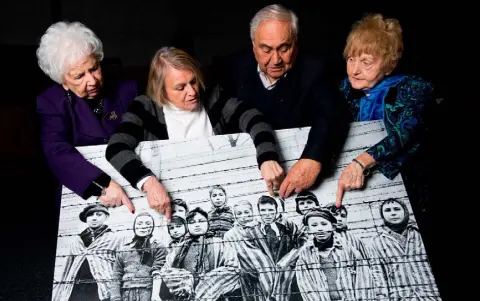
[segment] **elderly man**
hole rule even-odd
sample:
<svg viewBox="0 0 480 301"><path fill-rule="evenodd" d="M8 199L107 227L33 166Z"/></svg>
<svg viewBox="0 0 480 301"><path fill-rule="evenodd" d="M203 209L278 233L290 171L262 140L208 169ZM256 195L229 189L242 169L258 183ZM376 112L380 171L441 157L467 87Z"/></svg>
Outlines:
<svg viewBox="0 0 480 301"><path fill-rule="evenodd" d="M313 185L323 166L327 165L331 159L333 139L337 136L334 131L340 128L333 123L338 121L340 99L336 85L332 78L328 78L325 62L319 59L308 58L297 54L298 19L294 12L280 5L270 5L257 12L250 24L250 34L254 52L223 63L221 69L221 80L225 89L230 89L231 94L260 110L275 130L311 126L307 143L299 161L291 168L282 184L274 183L280 190L280 197L286 198L294 192L298 192L307 189Z"/></svg>

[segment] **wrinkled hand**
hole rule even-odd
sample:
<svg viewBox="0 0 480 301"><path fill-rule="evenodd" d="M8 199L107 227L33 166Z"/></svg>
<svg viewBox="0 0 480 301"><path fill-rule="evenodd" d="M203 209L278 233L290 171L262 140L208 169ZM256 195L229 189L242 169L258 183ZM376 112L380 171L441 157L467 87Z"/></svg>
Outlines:
<svg viewBox="0 0 480 301"><path fill-rule="evenodd" d="M115 207L119 206L124 205L133 213L135 212L135 208L134 208L133 204L124 191L120 185L116 181L111 180L108 187L105 190L105 195L101 196L99 199L102 204L108 207Z"/></svg>
<svg viewBox="0 0 480 301"><path fill-rule="evenodd" d="M352 162L343 170L339 180L337 189L336 198L336 207L340 207L342 203L342 199L345 191L362 188L364 184L365 177L363 173L363 170L360 165L355 162Z"/></svg>
<svg viewBox="0 0 480 301"><path fill-rule="evenodd" d="M279 188L284 176L284 172L282 168L277 161L270 160L262 163L261 168L260 166L261 171L261 175L264 179L266 183L270 196L274 196L274 190L280 189Z"/></svg>
<svg viewBox="0 0 480 301"><path fill-rule="evenodd" d="M144 183L142 188L146 192L147 196L147 200L149 204L150 208L154 209L158 211L165 216L168 222L171 220L171 201L167 191L164 187L158 180L156 177L152 176Z"/></svg>
<svg viewBox="0 0 480 301"><path fill-rule="evenodd" d="M283 198L287 198L295 191L297 194L303 190L307 189L313 185L321 170L321 163L317 161L309 159L300 159L293 165L291 169L288 173L280 188L279 195Z"/></svg>

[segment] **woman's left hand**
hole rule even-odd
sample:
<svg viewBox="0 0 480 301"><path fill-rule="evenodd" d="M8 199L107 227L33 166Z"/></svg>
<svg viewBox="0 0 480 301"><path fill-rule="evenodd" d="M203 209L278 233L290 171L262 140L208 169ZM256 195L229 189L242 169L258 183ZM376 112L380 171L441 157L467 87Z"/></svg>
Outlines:
<svg viewBox="0 0 480 301"><path fill-rule="evenodd" d="M338 182L336 197L336 206L339 207L341 206L344 192L350 190L363 188L365 179L364 170L360 164L356 162L352 161L343 171ZM369 168L375 164L375 160L367 153L362 153L359 157L355 158L366 168Z"/></svg>
<svg viewBox="0 0 480 301"><path fill-rule="evenodd" d="M262 163L261 168L260 166L261 171L261 175L264 179L266 183L270 196L274 196L274 191L279 189L284 177L284 172L282 168L277 161L271 160Z"/></svg>

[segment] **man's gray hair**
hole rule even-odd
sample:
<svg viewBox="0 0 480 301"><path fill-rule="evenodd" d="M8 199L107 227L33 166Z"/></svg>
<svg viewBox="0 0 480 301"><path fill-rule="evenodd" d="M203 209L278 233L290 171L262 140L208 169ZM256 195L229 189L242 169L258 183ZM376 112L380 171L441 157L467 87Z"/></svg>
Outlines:
<svg viewBox="0 0 480 301"><path fill-rule="evenodd" d="M298 34L298 18L295 13L291 10L281 5L277 4L273 4L265 7L258 11L253 18L250 23L250 36L253 43L256 31L261 23L264 21L271 20L290 22L291 35L294 41L296 41Z"/></svg>
<svg viewBox="0 0 480 301"><path fill-rule="evenodd" d="M94 32L81 23L77 22L57 22L49 27L45 33L41 38L39 46L36 52L39 66L46 75L59 84L63 84L63 76L68 70L70 64L74 64L81 58L89 55L93 53L99 62L103 60L104 55L103 50L103 44Z"/></svg>

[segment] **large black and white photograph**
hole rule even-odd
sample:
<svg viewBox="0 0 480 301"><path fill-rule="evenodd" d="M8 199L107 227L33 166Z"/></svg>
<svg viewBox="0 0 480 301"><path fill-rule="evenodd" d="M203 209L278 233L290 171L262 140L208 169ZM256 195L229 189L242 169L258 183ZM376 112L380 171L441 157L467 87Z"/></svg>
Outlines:
<svg viewBox="0 0 480 301"><path fill-rule="evenodd" d="M257 165L257 153L254 143L248 134L222 135L204 138L169 141L142 141L135 151L140 161L158 177L169 193L172 201L172 215L170 220L149 206L145 193L131 185L104 157L106 145L79 147L79 152L89 161L110 175L125 191L136 209L132 212L127 206L105 207L94 197L84 200L64 186L62 194L52 301L97 300L161 301L172 300L278 300L332 301L337 300L441 300L415 217L400 174L391 179L376 170L366 177L364 189L344 191L341 205L336 203L339 179L344 169L360 154L387 135L382 121L352 122L347 139L330 175L317 186L285 198L270 193ZM282 165L287 171L299 160L308 138L309 127L275 131Z"/></svg>

